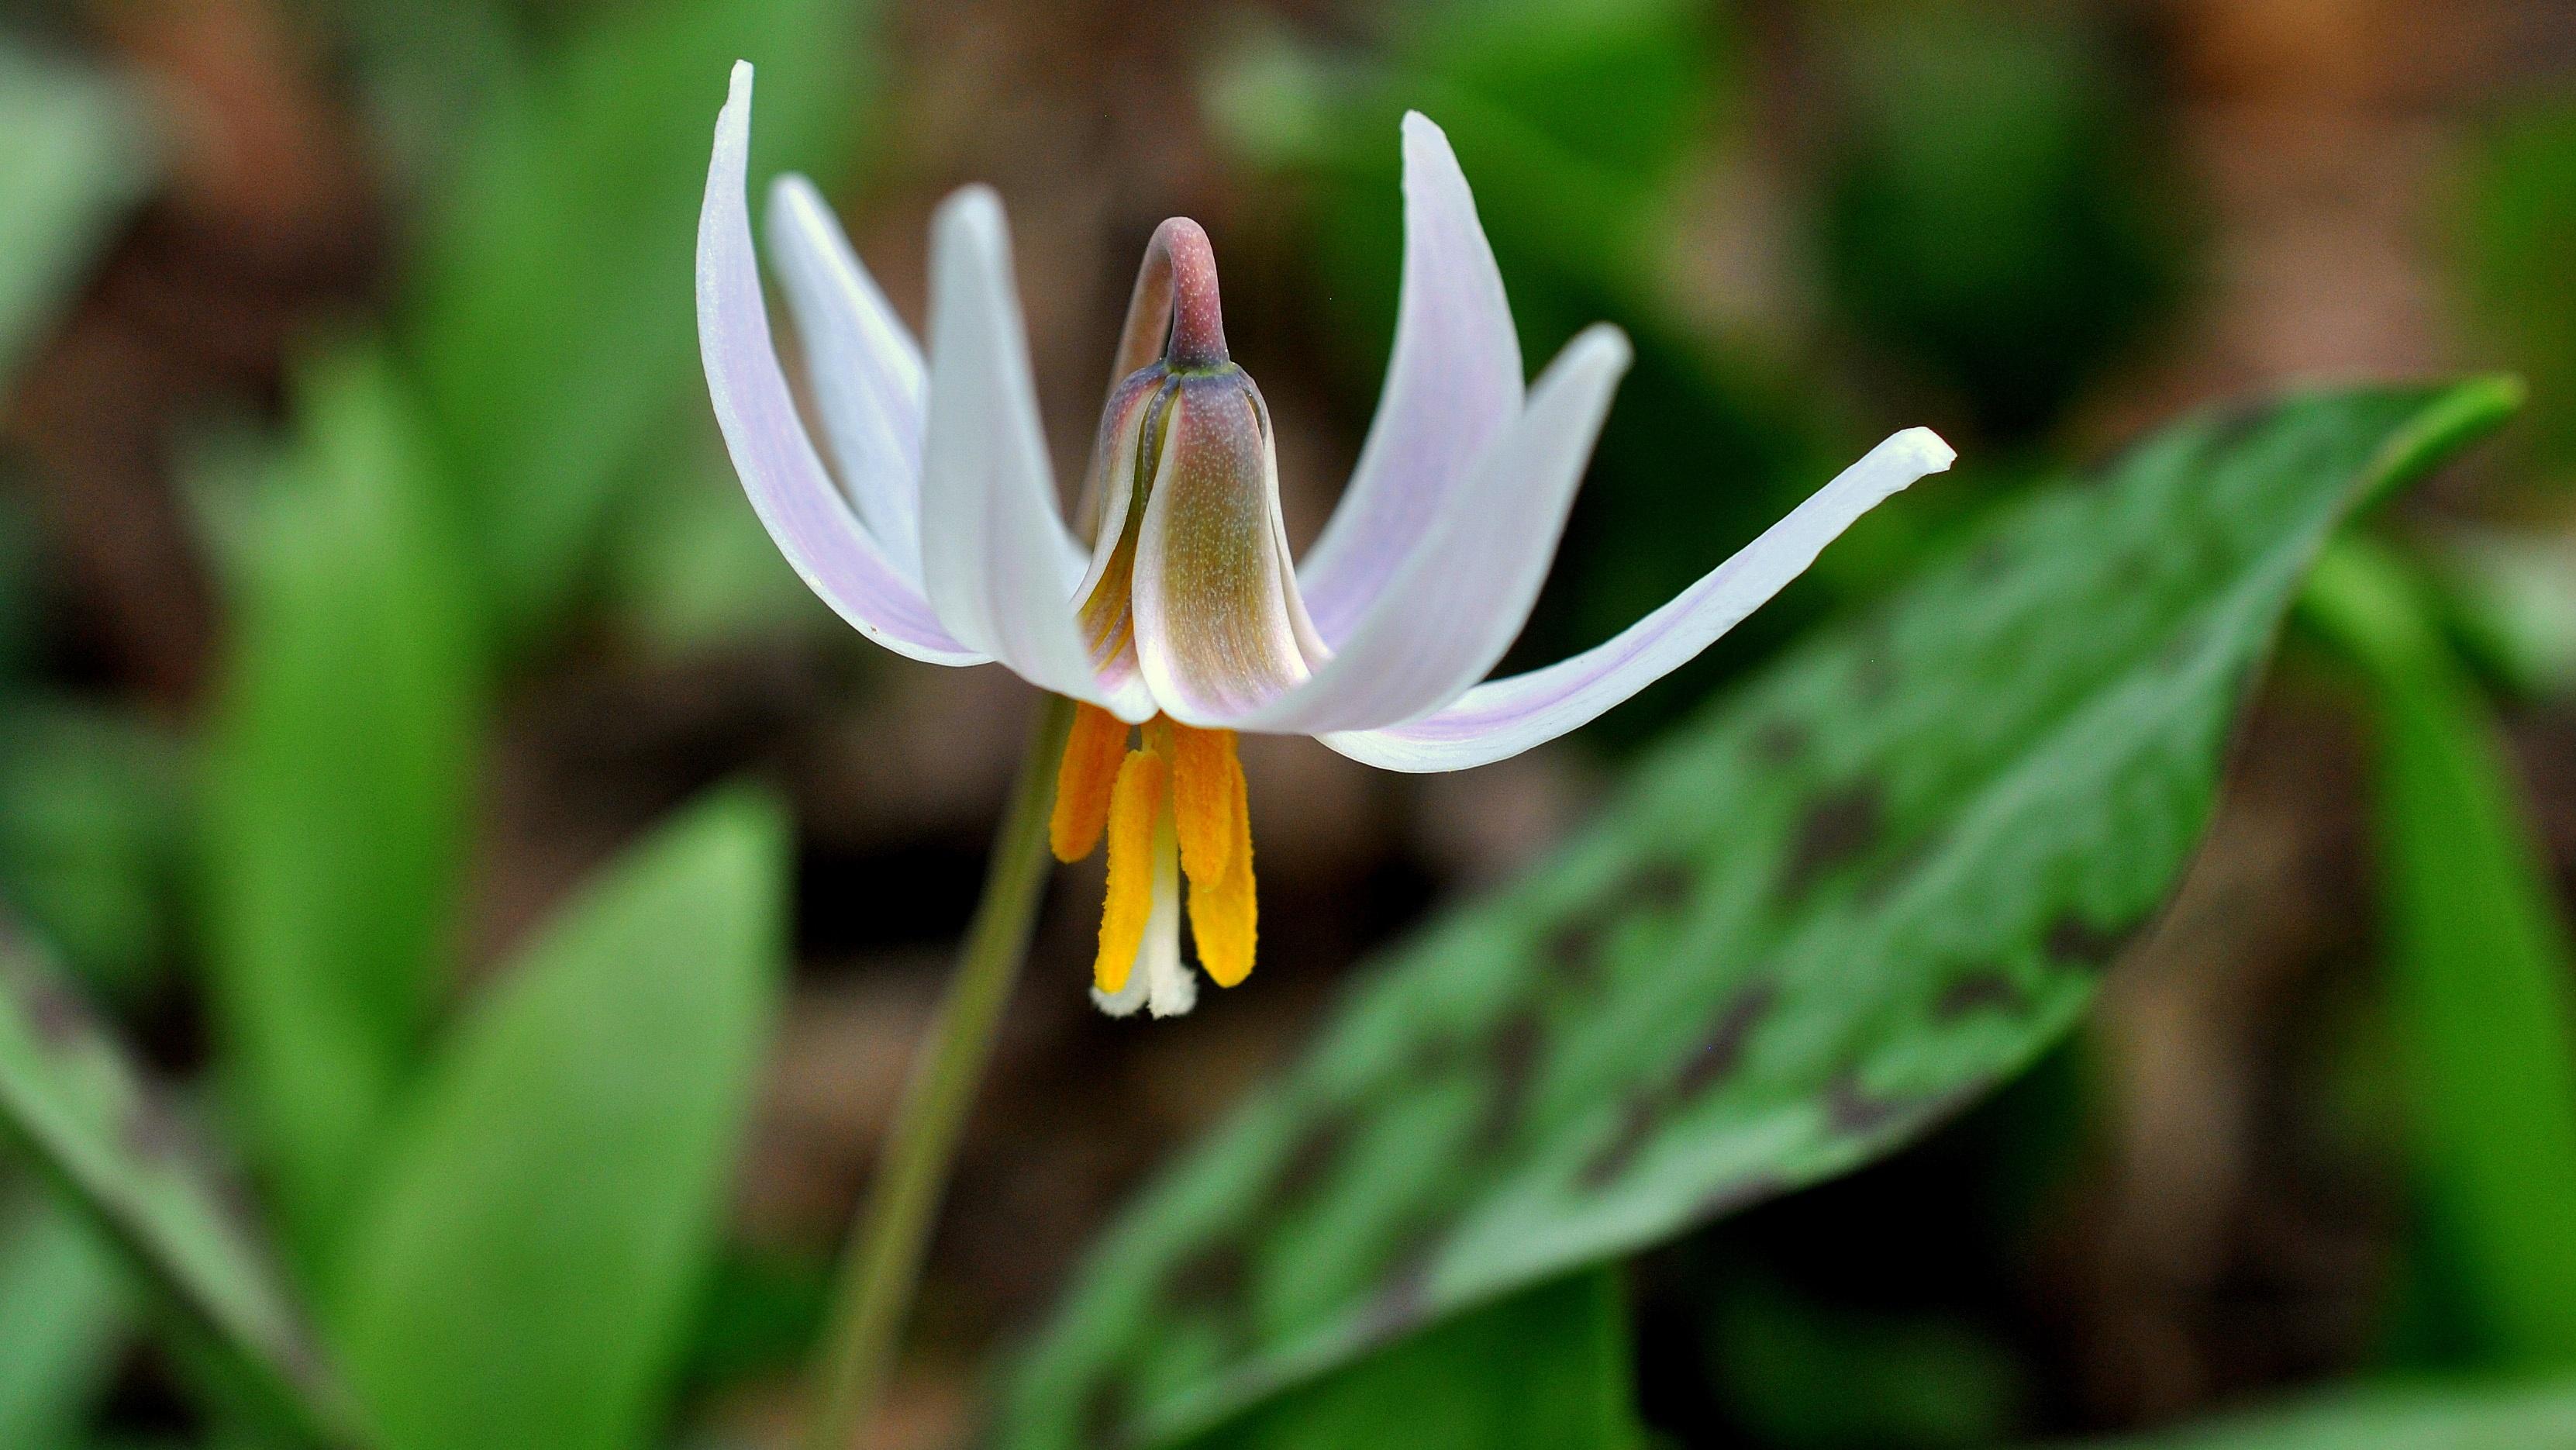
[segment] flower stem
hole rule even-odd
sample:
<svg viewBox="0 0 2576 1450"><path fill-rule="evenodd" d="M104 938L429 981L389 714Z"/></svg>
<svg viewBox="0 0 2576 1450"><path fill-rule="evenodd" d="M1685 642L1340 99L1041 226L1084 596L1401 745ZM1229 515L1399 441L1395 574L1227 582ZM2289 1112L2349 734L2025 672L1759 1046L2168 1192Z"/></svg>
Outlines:
<svg viewBox="0 0 2576 1450"><path fill-rule="evenodd" d="M851 1450L883 1390L911 1306L961 1131L991 1055L995 1031L1025 958L1050 859L1048 828L1056 772L1073 715L1071 701L1049 694L1036 724L993 849L984 890L960 951L958 965L927 1040L919 1051L838 1274L827 1329L815 1367L815 1399L805 1439L806 1450Z"/></svg>

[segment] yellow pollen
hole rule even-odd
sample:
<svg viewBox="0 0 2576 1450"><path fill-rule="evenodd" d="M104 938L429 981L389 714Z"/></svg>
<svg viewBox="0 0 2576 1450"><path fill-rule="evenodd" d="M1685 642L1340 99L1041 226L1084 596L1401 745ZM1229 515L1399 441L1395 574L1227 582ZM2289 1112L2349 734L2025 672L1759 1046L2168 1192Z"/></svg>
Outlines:
<svg viewBox="0 0 2576 1450"><path fill-rule="evenodd" d="M1188 845L1191 819L1187 795L1175 790L1182 831L1183 869L1190 879L1188 911L1201 965L1218 986L1231 988L1245 979L1253 968L1257 930L1257 901L1254 881L1246 782L1230 732L1224 734L1222 749L1223 778L1221 827L1226 837L1222 875L1212 881L1190 870Z"/></svg>
<svg viewBox="0 0 2576 1450"><path fill-rule="evenodd" d="M1070 863L1088 856L1095 849L1111 815L1113 789L1125 758L1130 726L1099 706L1079 703L1062 758L1049 832L1051 849L1058 860Z"/></svg>
<svg viewBox="0 0 2576 1450"><path fill-rule="evenodd" d="M1158 828L1175 832L1183 877L1188 881L1187 912L1201 967L1219 986L1233 987L1249 976L1255 957L1257 913L1246 783L1233 731L1191 729L1159 715L1142 726L1141 749L1127 749L1131 727L1094 705L1078 705L1060 765L1049 835L1053 853L1065 863L1085 858L1108 837L1107 887L1094 978L1102 993L1117 994L1131 976L1153 910L1154 842Z"/></svg>
<svg viewBox="0 0 2576 1450"><path fill-rule="evenodd" d="M1219 986L1232 987L1247 977L1253 963L1257 909L1251 860L1247 789L1233 731L1167 726L1172 758L1172 802L1183 871L1189 883L1188 912L1202 967Z"/></svg>
<svg viewBox="0 0 2576 1450"><path fill-rule="evenodd" d="M1243 788L1235 733L1229 730L1203 730L1173 725L1173 802L1183 869L1193 886L1212 886L1224 876L1228 858L1239 832L1235 817L1242 810Z"/></svg>
<svg viewBox="0 0 2576 1450"><path fill-rule="evenodd" d="M1124 987L1135 963L1152 908L1155 827L1165 807L1165 761L1150 749L1129 752L1117 771L1106 811L1108 846L1107 888L1094 981L1101 992L1114 995Z"/></svg>

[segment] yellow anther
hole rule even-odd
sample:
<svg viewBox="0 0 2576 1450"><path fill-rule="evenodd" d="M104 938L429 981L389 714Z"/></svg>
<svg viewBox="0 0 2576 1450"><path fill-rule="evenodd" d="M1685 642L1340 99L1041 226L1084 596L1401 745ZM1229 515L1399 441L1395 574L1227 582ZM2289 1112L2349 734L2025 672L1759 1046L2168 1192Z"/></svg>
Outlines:
<svg viewBox="0 0 2576 1450"><path fill-rule="evenodd" d="M1084 702L1078 705L1061 761L1049 833L1051 849L1058 860L1069 863L1087 857L1097 845L1111 814L1113 788L1124 760L1130 727L1106 710Z"/></svg>
<svg viewBox="0 0 2576 1450"><path fill-rule="evenodd" d="M1244 793L1234 731L1204 730L1175 726L1172 733L1172 778L1173 800L1183 870L1194 887L1213 887L1224 877L1235 842L1244 829L1237 819L1243 810Z"/></svg>
<svg viewBox="0 0 2576 1450"><path fill-rule="evenodd" d="M1107 889L1095 968L1095 983L1101 992L1114 994L1124 987L1135 963L1152 908L1155 826L1164 807L1166 768L1162 758L1149 750L1128 752L1117 770L1106 813L1108 845Z"/></svg>
<svg viewBox="0 0 2576 1450"><path fill-rule="evenodd" d="M1202 967L1219 986L1231 987L1246 979L1253 966L1257 933L1257 900L1254 880L1246 781L1229 731L1222 734L1220 782L1210 788L1222 804L1203 810L1203 827L1223 830L1222 875L1212 881L1191 867L1191 814L1186 773L1176 786L1183 866L1190 878L1189 916ZM1202 846L1202 860L1210 850Z"/></svg>

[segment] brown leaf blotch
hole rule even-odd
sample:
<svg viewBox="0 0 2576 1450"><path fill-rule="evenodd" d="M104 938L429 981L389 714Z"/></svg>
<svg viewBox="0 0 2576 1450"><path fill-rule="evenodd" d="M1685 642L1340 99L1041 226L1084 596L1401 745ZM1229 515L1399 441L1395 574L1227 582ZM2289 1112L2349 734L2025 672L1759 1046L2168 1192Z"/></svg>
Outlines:
<svg viewBox="0 0 2576 1450"><path fill-rule="evenodd" d="M1865 780L1821 797L1809 809L1800 824L1782 879L1783 892L1792 897L1803 895L1821 877L1876 846L1886 826L1883 790L1877 782Z"/></svg>

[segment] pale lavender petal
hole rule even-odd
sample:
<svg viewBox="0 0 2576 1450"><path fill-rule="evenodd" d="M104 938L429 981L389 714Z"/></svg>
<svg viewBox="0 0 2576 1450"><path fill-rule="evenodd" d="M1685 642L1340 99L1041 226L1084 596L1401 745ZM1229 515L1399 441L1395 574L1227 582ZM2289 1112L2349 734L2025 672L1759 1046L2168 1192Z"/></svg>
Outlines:
<svg viewBox="0 0 2576 1450"><path fill-rule="evenodd" d="M1323 736L1326 745L1354 759L1386 769L1413 772L1453 771L1505 759L1582 726L1688 661L1803 572L1826 546L1860 516L1923 476L1947 469L1956 454L1934 433L1917 427L1889 438L1746 547L1665 605L1601 646L1548 667L1478 686L1446 709L1399 726Z"/></svg>
<svg viewBox="0 0 2576 1450"><path fill-rule="evenodd" d="M908 657L948 665L983 663L989 656L961 643L943 626L918 589L887 559L832 483L804 429L772 345L745 198L752 69L739 62L732 73L729 99L718 120L699 233L696 280L702 355L715 413L747 495L778 548L811 589L867 638Z"/></svg>
<svg viewBox="0 0 2576 1450"><path fill-rule="evenodd" d="M929 397L924 447L922 515L923 578L931 601L951 634L985 651L1040 688L1103 706L1133 722L1150 718L1155 706L1140 680L1106 686L1096 673L1076 622L1075 595L1085 555L1064 527L1038 412L1000 203L988 188L968 187L948 198L934 219Z"/></svg>
<svg viewBox="0 0 2576 1450"><path fill-rule="evenodd" d="M1616 383L1631 359L1629 344L1616 328L1596 324L1570 343L1531 389L1527 408L1494 443L1404 564L1393 574L1331 658L1316 668L1308 682L1221 723L1240 729L1287 733L1365 730L1414 719L1454 701L1492 669L1515 639L1541 587Z"/></svg>
<svg viewBox="0 0 2576 1450"><path fill-rule="evenodd" d="M919 505L925 369L919 346L883 297L812 182L791 174L772 183L767 238L807 360L816 401L844 490L892 563L917 582L919 575Z"/></svg>
<svg viewBox="0 0 2576 1450"><path fill-rule="evenodd" d="M1465 179L1442 130L1418 113L1408 113L1402 122L1406 238L1397 332L1375 419L1341 503L1299 568L1299 584L1316 631L1337 649L1370 603L1424 538L1484 451L1520 412L1524 396L1522 360L1502 281Z"/></svg>

